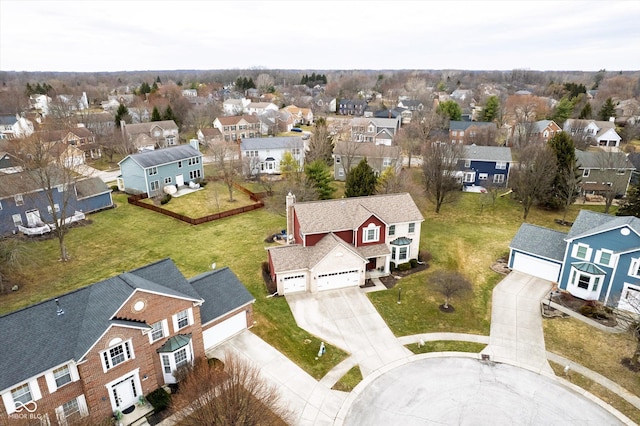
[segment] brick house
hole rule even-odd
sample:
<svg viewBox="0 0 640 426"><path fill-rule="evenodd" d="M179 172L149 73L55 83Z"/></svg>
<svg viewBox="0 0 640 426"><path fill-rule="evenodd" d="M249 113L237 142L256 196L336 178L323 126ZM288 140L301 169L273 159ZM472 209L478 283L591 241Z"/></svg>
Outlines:
<svg viewBox="0 0 640 426"><path fill-rule="evenodd" d="M12 344L0 346L0 394L2 402L0 409L0 425L27 412L37 415L43 424L55 423L65 425L77 418L89 416L96 423L136 404L141 397L166 384L175 383L174 373L177 368L205 355L207 350L253 324L252 296L228 268L213 270L187 280L169 258L159 261L0 317L0 338Z"/></svg>
<svg viewBox="0 0 640 426"><path fill-rule="evenodd" d="M271 278L277 285L278 294L282 295L297 292L314 292L363 285L366 277L372 274L385 275L390 273L391 263L402 264L418 258L420 243L421 223L425 220L409 193L407 193L295 203L295 195L289 194L286 199L287 211L287 246L268 247L268 259Z"/></svg>

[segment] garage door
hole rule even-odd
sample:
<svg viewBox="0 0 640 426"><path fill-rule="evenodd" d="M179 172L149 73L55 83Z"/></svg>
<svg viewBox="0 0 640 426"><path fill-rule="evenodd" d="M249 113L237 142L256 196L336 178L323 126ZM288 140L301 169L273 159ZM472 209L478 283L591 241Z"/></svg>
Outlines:
<svg viewBox="0 0 640 426"><path fill-rule="evenodd" d="M516 252L514 256L512 269L518 271L546 280L554 282L558 281L560 270L560 264L534 257L521 253Z"/></svg>
<svg viewBox="0 0 640 426"><path fill-rule="evenodd" d="M349 271L344 271L318 275L317 282L317 290L320 291L360 285L360 270L351 270Z"/></svg>
<svg viewBox="0 0 640 426"><path fill-rule="evenodd" d="M283 278L283 290L285 294L288 294L296 292L306 291L306 275L302 275L288 276Z"/></svg>
<svg viewBox="0 0 640 426"><path fill-rule="evenodd" d="M247 328L246 315L245 310L212 327L203 331L203 337L205 350L210 348L241 331L245 330Z"/></svg>

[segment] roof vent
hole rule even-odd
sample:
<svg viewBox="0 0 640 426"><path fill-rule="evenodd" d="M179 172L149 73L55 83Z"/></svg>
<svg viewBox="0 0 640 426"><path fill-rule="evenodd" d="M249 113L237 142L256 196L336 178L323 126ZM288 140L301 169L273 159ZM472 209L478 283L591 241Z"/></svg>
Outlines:
<svg viewBox="0 0 640 426"><path fill-rule="evenodd" d="M59 317L60 316L64 314L64 310L61 307L59 301L60 300L56 298L55 300L56 304L56 313Z"/></svg>

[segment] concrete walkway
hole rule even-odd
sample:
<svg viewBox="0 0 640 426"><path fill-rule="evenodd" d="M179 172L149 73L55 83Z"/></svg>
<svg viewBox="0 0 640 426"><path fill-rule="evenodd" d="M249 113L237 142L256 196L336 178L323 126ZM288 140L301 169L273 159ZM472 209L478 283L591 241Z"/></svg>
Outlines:
<svg viewBox="0 0 640 426"><path fill-rule="evenodd" d="M489 345L480 353L489 355L492 361L499 362L505 362L539 372L554 373L547 362L542 324L540 300L551 290L551 283L523 273L512 271L493 289L492 304L492 313Z"/></svg>
<svg viewBox="0 0 640 426"><path fill-rule="evenodd" d="M77 166L76 171L81 174L87 177L99 177L106 183L115 182L117 177L120 175L120 170L110 171L104 171L96 169L86 164L81 165Z"/></svg>

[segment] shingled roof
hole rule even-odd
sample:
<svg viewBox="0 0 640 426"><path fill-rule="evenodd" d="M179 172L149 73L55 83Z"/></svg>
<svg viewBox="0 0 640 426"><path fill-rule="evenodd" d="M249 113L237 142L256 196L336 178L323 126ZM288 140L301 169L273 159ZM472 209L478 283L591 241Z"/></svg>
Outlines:
<svg viewBox="0 0 640 426"><path fill-rule="evenodd" d="M390 194L362 197L358 197L298 203L293 205L300 227L301 232L305 234L324 233L355 229L372 215L374 215L387 224L407 222L422 222L424 218L408 192L399 194Z"/></svg>
<svg viewBox="0 0 640 426"><path fill-rule="evenodd" d="M0 341L12 343L0 345L0 391L37 375L49 369L72 360L80 361L97 341L112 325L123 325L145 329L150 327L145 323L114 318L115 314L125 301L138 290L162 294L169 296L203 302L202 298L193 286L184 278L171 259L164 259L147 266L116 276L11 313L0 317ZM64 314L57 315L57 299Z"/></svg>
<svg viewBox="0 0 640 426"><path fill-rule="evenodd" d="M141 167L146 169L147 168L171 163L190 158L197 157L203 155L191 145L179 145L156 150L148 151L130 155L124 159L120 161L119 165L128 158L132 160Z"/></svg>
<svg viewBox="0 0 640 426"><path fill-rule="evenodd" d="M640 236L640 219L633 216L614 216L602 213L595 212L588 210L581 210L578 215L572 227L567 236L567 240L572 240L576 238L580 238L587 235L591 235L612 229L628 226Z"/></svg>
<svg viewBox="0 0 640 426"><path fill-rule="evenodd" d="M567 234L562 232L526 223L523 223L512 240L509 248L546 258L559 261L563 261L566 244L565 239Z"/></svg>

